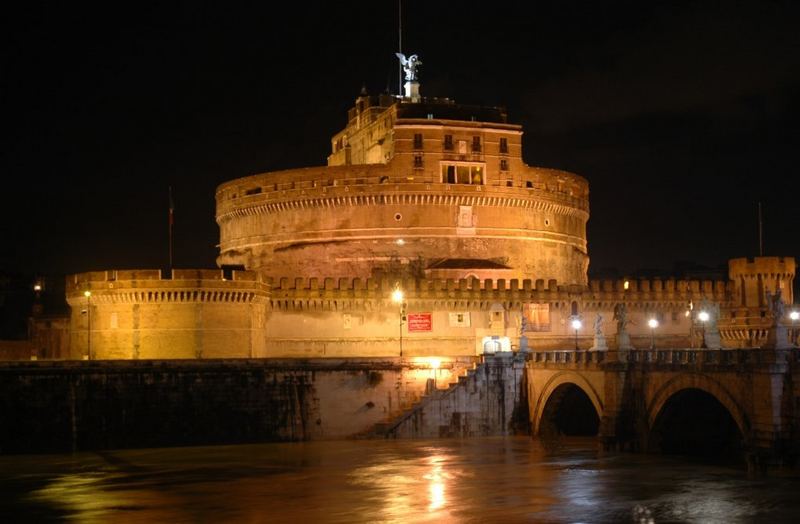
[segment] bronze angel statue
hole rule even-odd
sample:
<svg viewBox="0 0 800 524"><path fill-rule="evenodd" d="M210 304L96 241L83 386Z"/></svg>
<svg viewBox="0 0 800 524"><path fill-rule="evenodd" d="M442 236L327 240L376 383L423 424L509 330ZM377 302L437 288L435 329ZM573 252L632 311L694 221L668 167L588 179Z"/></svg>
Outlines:
<svg viewBox="0 0 800 524"><path fill-rule="evenodd" d="M407 57L402 53L396 53L396 55L399 59L405 73L405 80L408 82L413 82L418 80L417 70L418 66L422 65L422 62L415 53Z"/></svg>

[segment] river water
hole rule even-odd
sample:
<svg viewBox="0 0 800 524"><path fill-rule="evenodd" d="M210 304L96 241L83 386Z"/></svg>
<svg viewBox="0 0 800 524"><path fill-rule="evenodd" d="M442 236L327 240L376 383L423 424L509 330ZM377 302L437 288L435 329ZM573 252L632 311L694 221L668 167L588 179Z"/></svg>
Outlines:
<svg viewBox="0 0 800 524"><path fill-rule="evenodd" d="M289 522L295 524L311 522L711 522L800 522L800 477L783 475L748 481L745 471L734 467L703 465L678 458L599 452L593 438L564 439L546 444L523 437L461 440L316 442L131 450L63 455L0 457L0 522L67 520L83 522Z"/></svg>

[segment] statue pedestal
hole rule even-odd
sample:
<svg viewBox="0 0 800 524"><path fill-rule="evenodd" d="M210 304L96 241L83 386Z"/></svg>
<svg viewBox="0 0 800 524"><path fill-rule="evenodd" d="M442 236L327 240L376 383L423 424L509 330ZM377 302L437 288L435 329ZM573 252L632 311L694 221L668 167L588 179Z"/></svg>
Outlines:
<svg viewBox="0 0 800 524"><path fill-rule="evenodd" d="M789 339L787 328L782 326L774 326L768 330L767 343L762 347L766 349L788 349L793 347L793 346Z"/></svg>
<svg viewBox="0 0 800 524"><path fill-rule="evenodd" d="M630 341L629 334L625 331L617 334L617 342L618 350L622 351L634 349Z"/></svg>
<svg viewBox="0 0 800 524"><path fill-rule="evenodd" d="M412 102L419 102L421 99L419 92L420 85L418 81L408 81L404 83L405 97L410 98Z"/></svg>
<svg viewBox="0 0 800 524"><path fill-rule="evenodd" d="M519 352L526 353L526 352L530 352L530 348L528 346L528 340L526 336L522 335L519 340Z"/></svg>
<svg viewBox="0 0 800 524"><path fill-rule="evenodd" d="M604 351L608 349L607 343L604 335L600 334L596 334L594 337L594 342L590 350L595 351Z"/></svg>

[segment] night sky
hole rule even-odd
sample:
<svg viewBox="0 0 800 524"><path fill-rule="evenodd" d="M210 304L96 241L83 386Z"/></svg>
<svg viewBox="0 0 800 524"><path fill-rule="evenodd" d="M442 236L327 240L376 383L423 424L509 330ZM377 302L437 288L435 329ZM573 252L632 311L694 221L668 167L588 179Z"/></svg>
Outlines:
<svg viewBox="0 0 800 524"><path fill-rule="evenodd" d="M0 271L56 274L110 268L155 268L167 266L168 186L173 185L176 223L175 259L177 267L214 267L218 232L214 219L214 190L222 181L276 169L324 165L331 135L346 125L346 113L363 84L373 93L397 88L397 2L290 2L279 13L271 3L141 2L20 2L2 13L0 92L5 140L0 155L3 185ZM788 1L652 2L434 2L404 1L404 51L420 55L422 95L450 97L465 104L506 105L512 122L524 125L524 156L528 164L574 171L590 181L591 213L588 229L591 272L614 266L625 272L646 268L669 269L682 260L715 267L733 257L758 255L757 201L763 204L765 254L798 256L798 123L800 100L800 4Z"/></svg>

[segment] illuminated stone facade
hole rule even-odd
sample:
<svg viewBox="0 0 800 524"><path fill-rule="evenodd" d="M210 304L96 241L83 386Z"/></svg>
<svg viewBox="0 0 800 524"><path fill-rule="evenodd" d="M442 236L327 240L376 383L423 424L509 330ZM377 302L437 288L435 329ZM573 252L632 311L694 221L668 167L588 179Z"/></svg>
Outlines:
<svg viewBox="0 0 800 524"><path fill-rule="evenodd" d="M588 262L586 227L589 214L587 181L580 176L560 171L526 166L521 157L522 128L511 124L500 109L457 105L449 100L436 99L413 103L390 97L358 97L346 128L333 138L329 166L261 174L224 183L217 190L217 221L220 227L220 265L240 265L268 276L368 277L387 272L423 277L438 269L449 270L454 278L476 277L554 279L565 285L586 285Z"/></svg>

